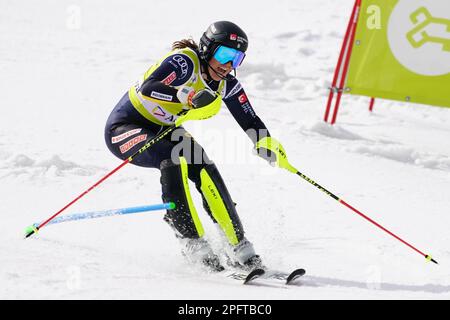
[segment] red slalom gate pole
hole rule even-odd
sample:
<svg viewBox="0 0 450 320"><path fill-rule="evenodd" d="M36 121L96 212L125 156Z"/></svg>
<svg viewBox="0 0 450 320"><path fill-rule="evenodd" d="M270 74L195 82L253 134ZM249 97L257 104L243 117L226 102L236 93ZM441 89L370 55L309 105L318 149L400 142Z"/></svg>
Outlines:
<svg viewBox="0 0 450 320"><path fill-rule="evenodd" d="M347 76L347 73L349 68L350 60L353 49L353 44L355 39L359 16L359 12L361 5L361 0L356 0L356 8L354 18L352 22L352 26L350 34L350 40L347 55L346 55L342 74L339 85L340 90L338 91L335 105L331 122L332 126L336 122L337 114L340 104L341 98L343 93L345 81Z"/></svg>
<svg viewBox="0 0 450 320"><path fill-rule="evenodd" d="M140 154L159 141L176 128L176 126L170 126L155 137L146 142L146 144L132 155L121 163L120 165L107 174L93 185L53 215L49 218L37 226L32 225L26 229L26 233L25 238L27 238L34 234L38 232L40 228L41 228L48 223L65 210L84 196L108 178L127 164L131 162L136 156Z"/></svg>
<svg viewBox="0 0 450 320"><path fill-rule="evenodd" d="M329 94L325 113L324 117L324 121L327 122L328 120L330 110L332 102L336 89L338 93L339 88L336 88L336 86L341 69L342 64L350 36L354 19L356 12L358 1L356 0L355 1L351 16L349 20L348 24L342 45L340 53L334 75Z"/></svg>
<svg viewBox="0 0 450 320"><path fill-rule="evenodd" d="M374 105L375 101L375 98L373 97L371 97L369 107L369 111L372 112L373 110Z"/></svg>

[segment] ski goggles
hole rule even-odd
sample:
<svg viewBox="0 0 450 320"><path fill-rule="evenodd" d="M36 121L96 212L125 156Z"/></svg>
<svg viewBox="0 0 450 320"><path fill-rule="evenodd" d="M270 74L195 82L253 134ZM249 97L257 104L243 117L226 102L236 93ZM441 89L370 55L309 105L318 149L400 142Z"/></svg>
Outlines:
<svg viewBox="0 0 450 320"><path fill-rule="evenodd" d="M228 47L221 45L215 50L213 57L220 63L225 64L231 61L232 62L232 66L233 68L237 68L242 62L245 57L245 53L233 48Z"/></svg>

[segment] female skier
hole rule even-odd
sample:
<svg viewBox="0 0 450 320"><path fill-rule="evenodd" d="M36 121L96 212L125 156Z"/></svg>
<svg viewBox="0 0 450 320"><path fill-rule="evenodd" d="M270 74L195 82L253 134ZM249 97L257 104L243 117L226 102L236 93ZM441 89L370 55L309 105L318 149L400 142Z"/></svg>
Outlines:
<svg viewBox="0 0 450 320"><path fill-rule="evenodd" d="M173 44L171 52L149 68L143 76L121 99L108 118L105 130L105 140L110 151L121 160L126 159L168 126L179 125L172 133L172 137L167 136L136 157L132 163L139 166L159 169L161 173L162 196L163 202L173 202L176 206L165 214L164 219L173 229L182 244L182 253L192 262L200 262L213 271L221 271L225 268L204 237L204 231L191 197L187 178L194 182L203 199L203 206L213 221L219 225L228 243L228 264L250 270L263 266L260 256L256 254L252 244L244 235L244 231L234 203L216 166L206 155L203 149L181 125L179 121L185 116L189 119L202 119L217 113L218 108L211 114L204 115L201 109L219 105L223 101L237 122L254 143L257 154L271 163L277 161L278 149L272 146L271 141L275 141L270 135L265 125L255 113L241 84L230 72L238 67L243 61L248 45L248 38L242 29L232 22L221 21L211 24L201 38L198 46L192 39L177 41ZM185 147L179 148L180 142Z"/></svg>

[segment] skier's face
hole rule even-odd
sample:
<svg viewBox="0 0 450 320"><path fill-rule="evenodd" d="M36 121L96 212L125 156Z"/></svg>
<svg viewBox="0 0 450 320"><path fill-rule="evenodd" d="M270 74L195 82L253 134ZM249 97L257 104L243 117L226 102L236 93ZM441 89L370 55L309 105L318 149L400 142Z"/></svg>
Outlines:
<svg viewBox="0 0 450 320"><path fill-rule="evenodd" d="M226 77L232 70L232 62L230 61L225 64L223 64L219 63L216 59L212 58L210 59L208 69L209 69L209 73L212 79L216 81L219 81Z"/></svg>

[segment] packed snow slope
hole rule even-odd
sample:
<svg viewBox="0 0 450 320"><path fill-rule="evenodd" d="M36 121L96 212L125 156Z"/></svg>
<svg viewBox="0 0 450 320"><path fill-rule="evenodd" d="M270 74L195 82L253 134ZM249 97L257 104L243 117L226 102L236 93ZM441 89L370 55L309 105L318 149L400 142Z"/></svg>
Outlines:
<svg viewBox="0 0 450 320"><path fill-rule="evenodd" d="M450 298L450 196L450 109L377 100L373 114L368 112L368 97L345 96L336 126L330 126L322 121L327 92L352 6L353 0L228 1L226 7L203 0L188 5L182 1L52 1L1 0L0 5L0 85L2 98L0 113L0 299L446 299ZM48 218L120 163L106 148L103 136L104 124L111 110L124 93L147 68L169 50L172 42L190 36L197 40L209 24L217 20L232 20L246 30L250 40L247 56L238 74L257 113L275 137L283 143L291 163L302 172L438 261L439 265L428 263L419 254L377 228L297 176L270 166L252 154L252 145L225 107L211 120L187 123L186 127L203 146L219 168L235 201L247 235L268 266L279 269L306 268L308 272L299 286L242 286L233 281L204 273L186 263L172 231L162 220L163 211L64 223L43 228L37 236L23 240L23 228ZM161 203L159 171L127 165L67 210L63 214ZM209 239L217 251L222 247L219 234L202 209L199 194L193 196Z"/></svg>

